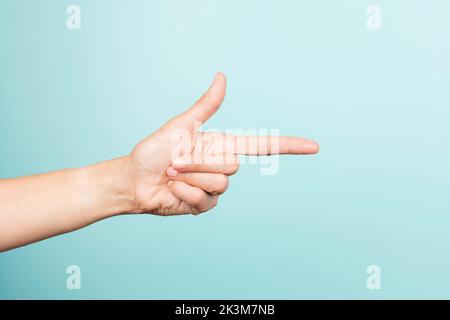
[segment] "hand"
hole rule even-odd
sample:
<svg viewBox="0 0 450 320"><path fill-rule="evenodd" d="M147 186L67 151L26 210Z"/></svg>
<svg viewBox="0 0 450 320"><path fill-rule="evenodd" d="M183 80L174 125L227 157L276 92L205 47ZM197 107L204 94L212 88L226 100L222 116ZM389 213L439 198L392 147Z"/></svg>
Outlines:
<svg viewBox="0 0 450 320"><path fill-rule="evenodd" d="M292 137L244 137L213 133L203 133L198 130L202 123L208 120L219 108L224 98L226 82L224 75L219 73L208 91L187 111L171 120L154 133L139 143L129 155L121 158L101 162L90 166L10 179L0 179L0 251L9 249L81 228L100 220L122 213L152 213L161 215L196 214L209 210L216 205L219 195L225 191L228 185L228 177L238 170L237 155L302 154L310 154L318 152L318 146L314 141Z"/></svg>
<svg viewBox="0 0 450 320"><path fill-rule="evenodd" d="M318 152L319 147L314 141L291 137L240 137L222 134L198 132L198 127L209 119L219 108L224 98L226 86L226 80L224 74L218 73L209 89L192 107L182 114L172 119L158 130L138 144L126 159L133 197L133 213L141 213L145 212L161 215L196 214L209 210L217 204L218 196L226 190L228 185L228 176L234 174L238 169L237 154L254 155L285 154L313 154Z"/></svg>

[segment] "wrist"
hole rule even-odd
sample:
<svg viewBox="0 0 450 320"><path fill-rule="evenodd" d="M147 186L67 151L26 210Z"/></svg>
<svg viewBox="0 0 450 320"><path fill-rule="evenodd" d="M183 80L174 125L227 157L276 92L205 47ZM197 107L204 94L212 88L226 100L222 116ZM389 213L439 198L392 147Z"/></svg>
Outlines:
<svg viewBox="0 0 450 320"><path fill-rule="evenodd" d="M118 214L135 212L136 204L133 183L131 177L131 165L128 155L115 159L104 161L94 165L82 168L82 182L81 184L83 189L87 190L86 197L87 205L91 208L96 209L93 211L98 213L97 219L103 219Z"/></svg>

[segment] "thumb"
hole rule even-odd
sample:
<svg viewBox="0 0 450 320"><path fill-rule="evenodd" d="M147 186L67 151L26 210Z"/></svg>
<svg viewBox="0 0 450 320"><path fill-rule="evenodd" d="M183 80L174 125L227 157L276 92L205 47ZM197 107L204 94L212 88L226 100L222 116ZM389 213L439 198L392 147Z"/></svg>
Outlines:
<svg viewBox="0 0 450 320"><path fill-rule="evenodd" d="M194 120L202 122L205 122L218 110L224 99L226 88L226 78L224 74L219 72L216 75L213 82L207 91L193 106L179 116L179 120L187 120L191 121Z"/></svg>

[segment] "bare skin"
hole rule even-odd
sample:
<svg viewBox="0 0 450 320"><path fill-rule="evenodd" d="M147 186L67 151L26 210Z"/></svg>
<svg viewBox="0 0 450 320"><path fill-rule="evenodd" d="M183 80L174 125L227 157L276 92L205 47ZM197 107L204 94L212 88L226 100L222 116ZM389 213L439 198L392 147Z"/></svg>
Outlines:
<svg viewBox="0 0 450 320"><path fill-rule="evenodd" d="M229 135L212 133L203 133L197 130L198 125L207 121L219 108L224 98L227 79L219 72L208 91L187 111L169 121L158 130L137 144L129 155L90 166L18 178L0 180L0 252L84 227L95 222L115 215L129 213L149 213L163 216L185 214L198 214L213 208L217 203L219 197L228 187L228 177L237 172L239 167L237 155L300 154L313 154L318 152L319 148L318 144L311 140L293 137L238 137Z"/></svg>

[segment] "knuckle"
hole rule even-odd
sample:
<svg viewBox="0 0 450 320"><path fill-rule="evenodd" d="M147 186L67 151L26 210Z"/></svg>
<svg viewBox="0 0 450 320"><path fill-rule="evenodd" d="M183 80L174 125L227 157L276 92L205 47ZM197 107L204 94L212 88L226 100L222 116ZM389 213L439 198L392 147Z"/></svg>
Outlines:
<svg viewBox="0 0 450 320"><path fill-rule="evenodd" d="M193 215L199 215L212 209L217 206L218 202L219 196L213 196L211 199L211 201L208 201L208 204L204 206L200 207L194 207L191 213Z"/></svg>
<svg viewBox="0 0 450 320"><path fill-rule="evenodd" d="M209 188L209 193L215 195L221 194L225 192L227 188L229 183L227 175L219 174L217 175L216 175L214 183L211 184Z"/></svg>
<svg viewBox="0 0 450 320"><path fill-rule="evenodd" d="M197 207L194 208L192 212L193 215L198 215L208 211L212 209L217 206L218 202L219 196L215 195L217 196L212 196L210 200L209 198L208 201L203 201L201 206Z"/></svg>
<svg viewBox="0 0 450 320"><path fill-rule="evenodd" d="M229 174L232 175L236 173L239 169L239 162L236 161L236 162L230 165Z"/></svg>
<svg viewBox="0 0 450 320"><path fill-rule="evenodd" d="M218 179L217 184L217 191L220 193L222 193L226 191L228 187L229 183L229 180L227 176L223 175L220 175L216 178Z"/></svg>
<svg viewBox="0 0 450 320"><path fill-rule="evenodd" d="M192 195L191 200L191 204L197 207L199 207L203 204L204 200L204 194L201 192L196 192L196 193Z"/></svg>

